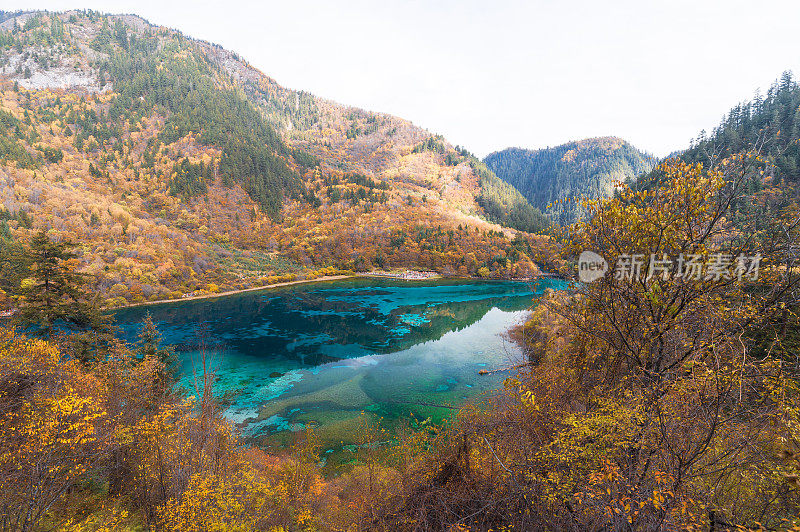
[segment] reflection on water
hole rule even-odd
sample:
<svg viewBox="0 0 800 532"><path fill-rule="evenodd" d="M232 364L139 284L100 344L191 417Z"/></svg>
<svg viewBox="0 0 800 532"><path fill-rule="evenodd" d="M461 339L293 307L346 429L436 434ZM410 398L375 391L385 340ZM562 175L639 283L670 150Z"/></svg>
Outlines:
<svg viewBox="0 0 800 532"><path fill-rule="evenodd" d="M413 282L379 279L353 279L245 293L217 298L126 309L116 315L127 341L133 341L145 312L150 311L166 342L176 346L182 361L182 386L190 387L192 359L197 359L201 341L214 351L217 377L216 392L226 400L228 417L240 425L245 435L267 447L288 441L292 432L313 425L325 442L351 442L360 415L382 417L388 423L412 414L419 418L442 419L452 410L435 405L457 405L499 385L504 375L478 376L478 370L504 367L520 358L519 349L504 338L503 333L523 319L536 296L546 288L565 288L561 281L547 280L531 283L499 281L427 281Z"/></svg>

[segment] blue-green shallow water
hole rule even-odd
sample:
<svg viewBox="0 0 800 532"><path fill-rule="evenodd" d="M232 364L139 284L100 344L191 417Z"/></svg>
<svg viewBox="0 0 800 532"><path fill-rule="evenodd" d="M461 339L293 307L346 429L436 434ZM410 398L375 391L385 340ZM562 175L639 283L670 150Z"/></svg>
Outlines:
<svg viewBox="0 0 800 532"><path fill-rule="evenodd" d="M291 434L310 424L329 446L353 442L360 415L378 418L389 424L413 414L417 419L446 417L452 410L431 405L457 405L499 386L506 373L480 376L478 371L501 368L520 361L521 350L503 336L508 329L523 320L536 297L547 288L565 289L563 281L545 279L534 283L503 281L408 281L361 279L297 285L208 299L125 309L116 314L125 340L134 341L144 315L149 311L167 343L175 346L181 358L181 385L191 390L193 360L197 361L201 342L213 356L217 378L215 393L223 398L228 418L239 424L245 436L267 448L291 441Z"/></svg>

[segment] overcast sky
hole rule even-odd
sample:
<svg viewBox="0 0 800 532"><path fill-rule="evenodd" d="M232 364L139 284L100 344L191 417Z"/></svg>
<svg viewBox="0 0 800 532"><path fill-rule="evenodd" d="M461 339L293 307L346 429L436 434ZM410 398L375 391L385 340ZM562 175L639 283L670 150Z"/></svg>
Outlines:
<svg viewBox="0 0 800 532"><path fill-rule="evenodd" d="M704 128L710 130L730 107L752 97L758 87L764 92L785 69L800 73L800 1L749 0L591 1L365 1L302 0L213 2L164 0L0 0L0 10L89 8L113 13L136 13L151 21L232 49L279 83L347 104L401 116L482 156L509 146L540 148L590 136L617 135L660 157L685 146Z"/></svg>

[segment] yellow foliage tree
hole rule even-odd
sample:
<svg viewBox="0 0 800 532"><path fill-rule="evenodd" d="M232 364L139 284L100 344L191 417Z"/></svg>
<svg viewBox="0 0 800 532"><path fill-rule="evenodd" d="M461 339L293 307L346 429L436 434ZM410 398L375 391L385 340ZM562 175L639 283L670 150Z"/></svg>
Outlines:
<svg viewBox="0 0 800 532"><path fill-rule="evenodd" d="M104 385L93 376L83 373L76 361L61 361L61 355L55 347L43 341L17 336L12 329L0 329L0 464L0 528L29 530L36 525L67 490L99 468L113 442L109 427L111 421L103 406Z"/></svg>

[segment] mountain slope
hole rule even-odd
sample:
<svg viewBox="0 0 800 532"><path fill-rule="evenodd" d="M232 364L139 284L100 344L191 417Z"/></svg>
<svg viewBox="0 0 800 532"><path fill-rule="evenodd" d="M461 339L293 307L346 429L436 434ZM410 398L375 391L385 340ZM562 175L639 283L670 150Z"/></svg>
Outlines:
<svg viewBox="0 0 800 532"><path fill-rule="evenodd" d="M547 245L547 239L508 228L541 232L547 222L516 190L506 185L467 152L400 118L349 107L280 86L236 55L213 44L188 38L174 30L153 26L138 17L74 11L63 13L20 13L0 16L0 219L0 246L24 242L36 229L47 229L53 237L80 241L83 270L96 276L109 305L173 297L198 291L257 286L280 274L309 274L326 267L364 270L379 267L414 267L461 275L524 276L537 270L533 260ZM1 289L13 292L20 279L10 274L0 281Z"/></svg>
<svg viewBox="0 0 800 532"><path fill-rule="evenodd" d="M729 186L735 186L740 193L731 201L730 220L734 228L756 227L765 234L782 234L792 232L797 224L797 199L800 194L800 87L788 70L761 96L757 91L753 100L738 104L728 112L710 134L702 131L686 150L675 153L673 157L690 164L700 164L707 169L712 167L723 171ZM663 185L665 174L658 166L650 172L639 176L634 183L635 188L655 190ZM787 250L789 261L794 260L794 251Z"/></svg>
<svg viewBox="0 0 800 532"><path fill-rule="evenodd" d="M773 178L777 185L784 181L793 185L800 182L800 87L787 70L770 88L765 96L757 94L753 100L734 106L709 135L702 131L690 148L679 154L680 158L688 162L700 162L707 166L733 154L738 154L750 151L758 151L767 164L768 176Z"/></svg>
<svg viewBox="0 0 800 532"><path fill-rule="evenodd" d="M651 156L638 150L624 140L614 137L600 137L571 142L556 147L537 150L510 148L490 154L485 160L486 165L499 177L519 190L533 206L542 210L551 219L563 225L576 221L582 214L582 210L575 200L581 197L594 198L608 196L613 192L614 184L648 171L653 167L655 161Z"/></svg>

